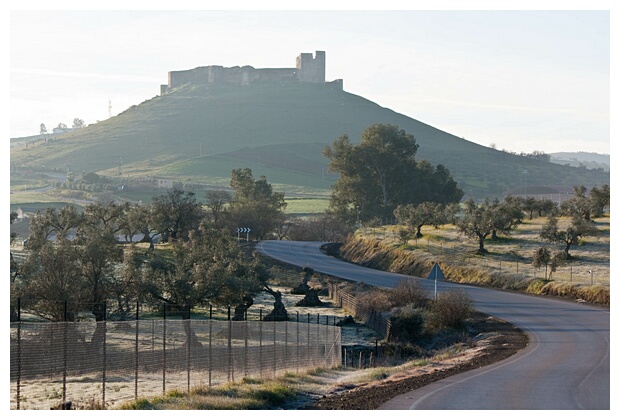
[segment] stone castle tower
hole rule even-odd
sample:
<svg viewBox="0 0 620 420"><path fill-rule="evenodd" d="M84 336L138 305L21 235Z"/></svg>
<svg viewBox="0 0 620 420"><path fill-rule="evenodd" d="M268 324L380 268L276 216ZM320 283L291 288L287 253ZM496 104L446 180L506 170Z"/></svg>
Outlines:
<svg viewBox="0 0 620 420"><path fill-rule="evenodd" d="M314 55L310 53L301 53L296 59L296 68L271 68L259 69L249 66L227 68L215 65L180 71L169 71L168 76L168 85L161 85L161 95L173 89L186 84L222 84L247 85L258 82L279 82L294 81L324 85L329 83L342 91L343 85L342 78L327 83L325 79L326 60L324 51L316 51Z"/></svg>

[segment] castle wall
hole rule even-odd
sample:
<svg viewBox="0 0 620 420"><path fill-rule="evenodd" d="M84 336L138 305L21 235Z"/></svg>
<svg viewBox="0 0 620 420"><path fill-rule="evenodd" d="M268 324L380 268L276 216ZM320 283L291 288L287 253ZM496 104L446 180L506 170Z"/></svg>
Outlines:
<svg viewBox="0 0 620 420"><path fill-rule="evenodd" d="M162 95L171 89L187 84L206 84L219 83L239 85L247 85L258 81L268 82L292 81L297 80L308 83L325 83L325 51L316 51L314 55L310 53L302 53L296 58L296 68L274 68L256 69L250 66L226 68L222 66L210 66L198 67L192 70L172 71L168 72L168 85L161 85L160 90ZM338 79L328 84L342 89L342 79Z"/></svg>
<svg viewBox="0 0 620 420"><path fill-rule="evenodd" d="M310 53L301 53L296 60L296 66L299 72L298 75L299 80L303 82L316 83L325 83L325 69L326 63L324 51L316 51L314 56Z"/></svg>

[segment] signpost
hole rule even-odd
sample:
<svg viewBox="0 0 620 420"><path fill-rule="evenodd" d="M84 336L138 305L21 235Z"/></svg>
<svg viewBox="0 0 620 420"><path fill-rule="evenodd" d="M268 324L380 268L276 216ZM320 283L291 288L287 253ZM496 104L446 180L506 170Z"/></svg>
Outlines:
<svg viewBox="0 0 620 420"><path fill-rule="evenodd" d="M241 228L237 228L238 243L240 240L240 233L246 233L246 241L250 242L249 241L249 232L252 230L249 228L243 228L239 227Z"/></svg>

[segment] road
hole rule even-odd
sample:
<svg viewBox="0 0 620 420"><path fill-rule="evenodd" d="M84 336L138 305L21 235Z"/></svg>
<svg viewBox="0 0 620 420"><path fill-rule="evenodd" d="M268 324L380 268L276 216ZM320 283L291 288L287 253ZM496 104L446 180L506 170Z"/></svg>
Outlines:
<svg viewBox="0 0 620 420"><path fill-rule="evenodd" d="M610 311L585 304L438 281L437 286L438 293L455 288L465 289L478 310L516 325L528 334L529 342L526 349L499 363L444 379L425 387L400 396L384 404L380 409L410 409L433 410L441 409L474 410L500 409L515 410L546 409L559 410L610 410ZM309 266L318 272L381 287L391 288L406 276L361 267L321 254L319 242L263 241L256 246L258 251L270 257L299 266ZM434 289L434 280L421 279L422 285L432 293Z"/></svg>

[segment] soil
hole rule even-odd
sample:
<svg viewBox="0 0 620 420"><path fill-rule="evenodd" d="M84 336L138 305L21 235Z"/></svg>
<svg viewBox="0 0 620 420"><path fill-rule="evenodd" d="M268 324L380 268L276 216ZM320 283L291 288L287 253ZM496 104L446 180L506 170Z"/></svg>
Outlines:
<svg viewBox="0 0 620 420"><path fill-rule="evenodd" d="M378 408L384 403L397 396L422 387L434 382L453 375L492 364L507 358L526 347L528 341L526 334L515 326L481 313L477 313L472 318L468 326L471 332L478 337L486 337L480 345L481 349L477 352L472 352L473 356L469 357L454 358L451 363L444 364L432 369L421 369L413 370L391 378L361 384L351 389L336 389L302 408L308 410L373 410ZM475 340L471 346L477 345Z"/></svg>

